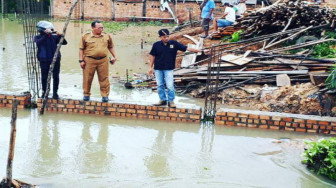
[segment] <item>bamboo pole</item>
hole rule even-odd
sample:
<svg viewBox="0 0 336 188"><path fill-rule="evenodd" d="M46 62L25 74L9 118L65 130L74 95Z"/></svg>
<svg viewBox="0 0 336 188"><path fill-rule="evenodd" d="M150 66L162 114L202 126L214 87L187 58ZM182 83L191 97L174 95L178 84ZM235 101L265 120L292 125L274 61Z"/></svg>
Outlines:
<svg viewBox="0 0 336 188"><path fill-rule="evenodd" d="M47 89L46 89L44 97L42 101L42 105L40 110L40 114L42 115L44 114L44 110L48 97L50 90L50 85L51 77L53 73L53 71L57 57L60 52L60 49L64 40L64 38L66 34L67 27L69 23L71 16L72 13L75 7L78 3L79 0L76 0L71 7L68 14L66 18L66 22L63 29L63 34L57 46L57 48L54 55L52 63L51 63L48 75L47 85Z"/></svg>
<svg viewBox="0 0 336 188"><path fill-rule="evenodd" d="M10 138L9 149L7 165L7 174L6 172L8 186L11 187L12 181L13 181L12 176L12 167L14 155L15 146L16 136L16 125L17 113L17 109L18 101L15 99L14 98L12 109L11 126L11 131Z"/></svg>

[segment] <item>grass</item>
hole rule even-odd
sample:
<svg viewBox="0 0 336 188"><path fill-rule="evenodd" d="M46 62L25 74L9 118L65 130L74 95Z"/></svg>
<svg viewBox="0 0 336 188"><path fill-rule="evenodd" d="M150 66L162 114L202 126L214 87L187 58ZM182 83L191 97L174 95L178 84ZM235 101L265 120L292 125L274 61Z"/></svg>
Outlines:
<svg viewBox="0 0 336 188"><path fill-rule="evenodd" d="M109 21L107 22L105 21L101 23L103 23L105 31L109 33L114 33L119 32L123 30L128 27L135 26L157 26L168 27L172 27L175 25L171 23L163 23L159 21L140 22L121 22ZM78 21L81 22L91 24L91 21Z"/></svg>

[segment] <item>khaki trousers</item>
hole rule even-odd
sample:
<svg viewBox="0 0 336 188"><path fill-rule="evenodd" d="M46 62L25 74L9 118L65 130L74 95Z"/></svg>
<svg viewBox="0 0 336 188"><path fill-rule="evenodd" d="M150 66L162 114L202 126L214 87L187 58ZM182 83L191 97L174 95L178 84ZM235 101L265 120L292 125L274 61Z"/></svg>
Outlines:
<svg viewBox="0 0 336 188"><path fill-rule="evenodd" d="M84 96L89 96L91 95L90 91L95 72L97 71L99 83L100 85L100 92L102 97L107 97L109 96L110 88L110 84L108 76L109 76L109 66L108 61L109 63L108 57L103 58L105 59L97 60L87 57L84 58L84 59L86 63L85 67L83 70L83 84Z"/></svg>

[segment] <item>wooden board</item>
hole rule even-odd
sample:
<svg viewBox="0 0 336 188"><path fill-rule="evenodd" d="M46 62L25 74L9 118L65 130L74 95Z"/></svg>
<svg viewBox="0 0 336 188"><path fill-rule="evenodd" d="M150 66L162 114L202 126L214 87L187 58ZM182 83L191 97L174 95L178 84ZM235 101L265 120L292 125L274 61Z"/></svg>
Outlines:
<svg viewBox="0 0 336 188"><path fill-rule="evenodd" d="M223 61L235 64L236 65L244 65L252 61L253 59L246 58L242 56L237 56L232 54L228 54L221 57L222 62Z"/></svg>

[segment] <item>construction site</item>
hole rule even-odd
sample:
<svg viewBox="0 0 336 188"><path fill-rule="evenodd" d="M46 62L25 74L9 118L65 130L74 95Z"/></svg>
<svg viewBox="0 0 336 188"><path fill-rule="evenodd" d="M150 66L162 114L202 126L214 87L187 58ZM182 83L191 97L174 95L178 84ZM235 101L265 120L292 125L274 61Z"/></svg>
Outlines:
<svg viewBox="0 0 336 188"><path fill-rule="evenodd" d="M213 18L210 22L209 31L205 32L201 8L209 1L127 0L0 0L1 13L0 26L0 125L0 154L0 170L5 176L0 183L0 188L21 187L205 187L336 187L335 179L310 171L303 162L302 153L307 150L307 143L333 138L336 133L336 2L332 0L230 0L214 1ZM100 79L94 76L90 96L86 101L83 80L84 72L81 67L81 55L78 61L79 45L84 35L93 32L92 23L96 20L100 20L104 30L113 40L115 54L109 54L110 61L117 54L118 60L109 66L110 92L108 101L101 100ZM176 94L175 107L171 107L168 100L164 105L155 105L160 100L157 79L147 72L151 65L151 51L155 43L161 40L161 29L169 29L169 39L201 52L181 51L177 53L173 78ZM47 89L43 89L41 63L38 59L38 47L35 38L39 33L39 21L47 21L53 24L53 33L62 32L48 75ZM245 8L230 26L221 27L216 19L224 19L229 6L236 11L243 4ZM58 54L62 54L59 73L60 80L57 98L51 79ZM64 39L69 44L62 46Z"/></svg>

